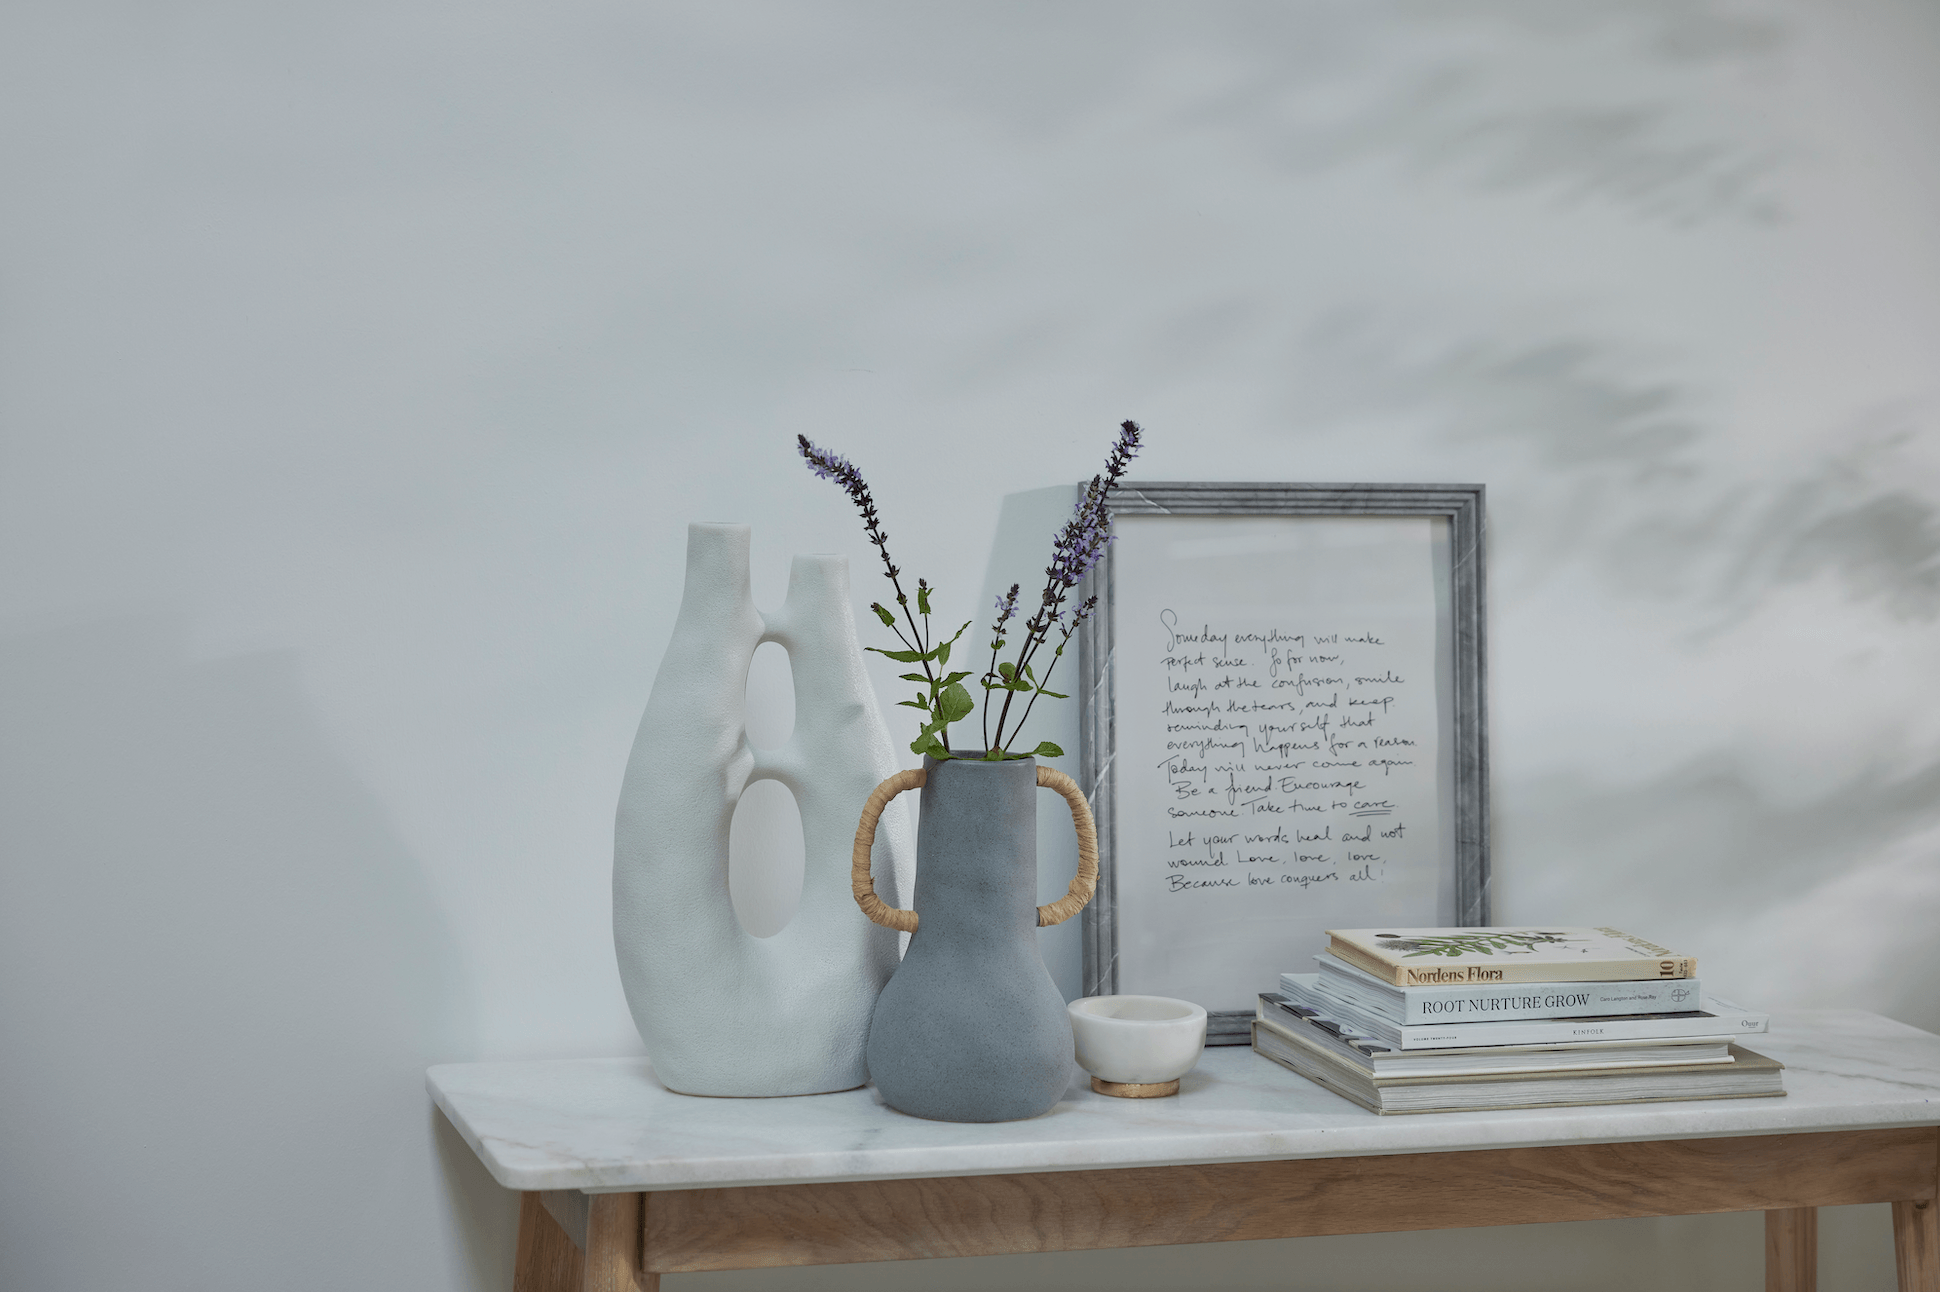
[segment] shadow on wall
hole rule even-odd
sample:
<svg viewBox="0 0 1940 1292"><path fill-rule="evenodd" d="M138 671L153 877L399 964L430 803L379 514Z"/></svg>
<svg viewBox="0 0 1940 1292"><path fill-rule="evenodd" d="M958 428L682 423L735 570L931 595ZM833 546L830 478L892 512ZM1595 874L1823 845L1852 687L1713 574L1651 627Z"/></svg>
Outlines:
<svg viewBox="0 0 1940 1292"><path fill-rule="evenodd" d="M1874 604L1900 623L1928 625L1940 620L1940 506L1932 499L1933 471L1914 459L1931 419L1917 398L1889 396L1850 424L1822 428L1819 454L1762 477L1722 461L1704 390L1621 342L1568 331L1426 340L1405 325L1367 312L1337 311L1295 341L1296 372L1282 416L1292 426L1402 416L1422 423L1422 454L1486 465L1491 474L1490 523L1501 561L1525 585L1560 573L1587 574L1617 597L1687 603L1676 627L1701 632L1747 617L1765 597L1825 576L1849 602Z"/></svg>
<svg viewBox="0 0 1940 1292"><path fill-rule="evenodd" d="M1762 81L1780 67L1791 37L1776 7L1705 0L1645 0L1616 6L1597 0L1440 0L1429 5L1236 7L1206 11L1170 42L1222 67L1198 94L1178 93L1167 126L1243 139L1258 155L1285 169L1306 173L1374 161L1479 191L1522 193L1569 208L1601 207L1643 222L1685 227L1719 220L1768 225L1785 219L1778 174L1796 150L1760 103Z"/></svg>
<svg viewBox="0 0 1940 1292"><path fill-rule="evenodd" d="M1502 795L1517 856L1569 858L1568 867L1531 867L1519 886L1518 906L1533 911L1595 912L1621 927L1652 928L1656 937L1699 950L1707 987L1757 1008L1866 1008L1928 1030L1940 1030L1940 1005L1930 986L1940 979L1940 944L1932 936L1931 914L1940 909L1940 761L1894 773L1882 767L1811 798L1773 799L1723 755L1635 786L1600 786L1569 776L1525 781Z"/></svg>
<svg viewBox="0 0 1940 1292"><path fill-rule="evenodd" d="M1380 5L1281 4L1176 7L1083 3L1016 11L997 23L982 8L889 10L834 4L814 30L769 21L765 38L739 24L731 35L740 58L757 59L767 92L810 98L809 68L819 85L888 84L990 121L1027 148L1046 138L1080 133L1101 120L1149 139L1194 138L1218 148L1233 140L1271 167L1305 174L1372 162L1480 191L1521 193L1569 207L1602 207L1641 221L1679 226L1722 220L1763 224L1783 219L1778 171L1796 152L1761 96L1792 43L1785 10L1761 0L1541 0L1434 0ZM1006 93L965 100L963 86L1001 83Z"/></svg>
<svg viewBox="0 0 1940 1292"><path fill-rule="evenodd" d="M196 1290L278 1288L433 1287L468 1260L470 1285L509 1286L513 1203L424 1103L422 1067L468 1054L469 1007L453 944L417 863L319 725L287 654L192 662L155 623L113 621L0 643L0 809L7 867L0 877L0 1147L0 1286L46 1292L127 1284Z"/></svg>
<svg viewBox="0 0 1940 1292"><path fill-rule="evenodd" d="M1769 73L1788 40L1777 14L1715 0L1675 0L1611 5L1594 0L1529 5L1507 0L1403 7L1380 43L1387 66L1378 83L1390 87L1333 138L1313 144L1316 157L1344 161L1362 155L1392 154L1416 172L1442 176L1485 190L1531 192L1568 207L1605 206L1642 221L1687 226L1718 219L1770 223L1783 219L1776 173L1790 150L1750 97L1719 90L1725 76Z"/></svg>
<svg viewBox="0 0 1940 1292"><path fill-rule="evenodd" d="M1925 1028L1940 1026L1940 1009L1925 988L1940 972L1930 921L1940 904L1940 776L1930 659L1940 639L1940 518L1934 465L1920 456L1918 404L1906 403L1815 435L1819 451L1768 464L1738 462L1708 425L1703 394L1616 345L1573 336L1478 339L1413 349L1364 320L1311 338L1306 399L1324 421L1397 414L1421 419L1420 451L1490 479L1492 617L1511 629L1494 637L1499 918L1629 922L1699 951L1713 968L1706 983L1753 1006L1869 1007Z"/></svg>

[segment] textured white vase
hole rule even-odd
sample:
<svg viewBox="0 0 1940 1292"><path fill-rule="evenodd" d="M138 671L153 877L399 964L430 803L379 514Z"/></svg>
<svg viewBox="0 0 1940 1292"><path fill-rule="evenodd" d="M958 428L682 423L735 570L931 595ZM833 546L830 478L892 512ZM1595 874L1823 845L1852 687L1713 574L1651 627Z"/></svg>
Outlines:
<svg viewBox="0 0 1940 1292"><path fill-rule="evenodd" d="M864 918L850 894L850 856L862 804L898 766L857 645L846 556L797 555L782 611L765 619L751 601L747 525L690 524L685 585L680 611L630 756L618 806L613 884L615 944L625 996L659 1078L672 1090L709 1096L784 1096L854 1088L866 1082L865 1047L872 1008L898 961L897 935ZM776 779L792 792L799 808L805 844L805 872L797 914L773 937L754 938L738 923L729 895L729 829L740 794L757 779ZM793 734L778 750L755 751L745 736L746 677L757 646L776 641L788 651L797 707ZM884 821L873 855L876 883L908 896L914 859L907 823Z"/></svg>

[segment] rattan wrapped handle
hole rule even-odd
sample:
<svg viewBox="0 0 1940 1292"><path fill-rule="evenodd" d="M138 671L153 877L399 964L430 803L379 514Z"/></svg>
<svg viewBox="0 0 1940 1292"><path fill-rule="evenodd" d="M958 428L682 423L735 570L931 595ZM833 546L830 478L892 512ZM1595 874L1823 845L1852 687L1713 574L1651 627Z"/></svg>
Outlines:
<svg viewBox="0 0 1940 1292"><path fill-rule="evenodd" d="M923 786L926 782L926 771L919 768L900 771L879 784L866 801L861 815L852 855L852 892L859 907L873 923L902 932L914 933L919 917L911 910L889 907L874 891L871 869L871 853L880 816L890 801L905 790Z"/></svg>
<svg viewBox="0 0 1940 1292"><path fill-rule="evenodd" d="M927 782L924 769L906 769L883 781L871 794L863 807L852 855L852 890L857 904L871 921L896 931L915 933L919 916L912 910L888 907L874 891L871 869L871 854L879 818L890 801L906 790L921 787ZM1040 928L1058 924L1077 914L1094 895L1098 871L1098 849L1094 819L1081 789L1069 776L1042 765L1036 769L1036 784L1059 792L1070 807L1079 842L1079 867L1065 897L1053 903L1037 907L1037 923Z"/></svg>

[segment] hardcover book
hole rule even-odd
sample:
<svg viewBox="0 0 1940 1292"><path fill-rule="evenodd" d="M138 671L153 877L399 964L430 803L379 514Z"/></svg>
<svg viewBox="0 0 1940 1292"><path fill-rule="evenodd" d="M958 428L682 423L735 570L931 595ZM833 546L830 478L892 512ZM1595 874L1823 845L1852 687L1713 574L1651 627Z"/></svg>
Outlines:
<svg viewBox="0 0 1940 1292"><path fill-rule="evenodd" d="M1714 997L1705 998L1701 1009L1680 1013L1662 1013L1551 1020L1540 1019L1448 1024L1403 1025L1318 992L1315 975L1282 975L1283 992L1293 1004L1317 1011L1351 1026L1358 1033L1404 1050L1458 1048L1505 1045L1556 1045L1587 1041L1642 1041L1704 1038L1723 1039L1766 1032L1769 1016L1748 1011Z"/></svg>
<svg viewBox="0 0 1940 1292"><path fill-rule="evenodd" d="M1694 978L1525 984L1398 987L1329 953L1314 956L1320 969L1318 991L1401 1024L1495 1021L1531 1018L1558 1018L1690 1011L1699 1007L1701 984Z"/></svg>
<svg viewBox="0 0 1940 1292"><path fill-rule="evenodd" d="M1611 928L1419 928L1415 929L1329 930L1332 954L1397 987L1694 978L1697 960Z"/></svg>
<svg viewBox="0 0 1940 1292"><path fill-rule="evenodd" d="M1732 1062L1730 1042L1727 1038L1636 1042L1589 1041L1555 1046L1500 1046L1404 1051L1359 1033L1353 1026L1316 1010L1294 1004L1279 993L1261 993L1255 1017L1297 1030L1369 1076L1425 1076L1544 1072L1643 1066L1668 1066Z"/></svg>
<svg viewBox="0 0 1940 1292"><path fill-rule="evenodd" d="M1373 1077L1328 1051L1297 1023L1287 1026L1257 1018L1253 1024L1253 1046L1259 1054L1378 1114L1490 1110L1596 1104L1783 1096L1781 1063L1734 1045L1733 1062L1646 1068L1595 1069L1562 1073L1393 1077Z"/></svg>

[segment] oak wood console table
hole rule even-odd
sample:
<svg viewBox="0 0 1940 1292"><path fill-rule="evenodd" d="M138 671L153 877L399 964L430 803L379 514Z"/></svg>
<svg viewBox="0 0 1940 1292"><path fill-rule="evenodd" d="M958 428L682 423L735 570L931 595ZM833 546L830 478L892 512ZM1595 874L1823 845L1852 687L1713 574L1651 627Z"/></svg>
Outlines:
<svg viewBox="0 0 1940 1292"><path fill-rule="evenodd" d="M430 1093L502 1186L522 1191L516 1292L654 1292L661 1273L1753 1210L1765 1211L1767 1291L1808 1292L1816 1286L1816 1209L1820 1205L1891 1202L1901 1292L1940 1291L1940 1037L1852 1010L1783 1013L1754 1047L1787 1064L1785 1098L1376 1117L1242 1048L1211 1049L1174 1099L1124 1101L1097 1095L1079 1083L1052 1112L1028 1122L973 1126L926 1122L885 1109L870 1090L781 1100L700 1099L667 1092L644 1059L445 1065L429 1070Z"/></svg>

